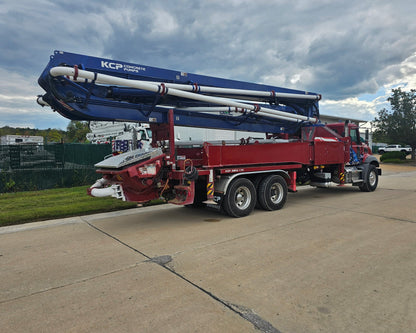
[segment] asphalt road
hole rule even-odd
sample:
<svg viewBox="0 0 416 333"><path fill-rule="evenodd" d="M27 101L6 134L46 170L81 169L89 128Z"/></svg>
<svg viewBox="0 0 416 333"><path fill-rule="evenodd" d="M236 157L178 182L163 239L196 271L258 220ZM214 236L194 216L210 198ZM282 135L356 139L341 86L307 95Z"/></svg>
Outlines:
<svg viewBox="0 0 416 333"><path fill-rule="evenodd" d="M388 170L380 179L379 188L373 193L363 193L349 186L326 189L304 188L290 195L284 209L274 212L256 211L247 218L233 219L210 210L196 210L168 205L135 209L128 211L35 223L0 229L0 332L415 332L416 325L416 167L399 172Z"/></svg>

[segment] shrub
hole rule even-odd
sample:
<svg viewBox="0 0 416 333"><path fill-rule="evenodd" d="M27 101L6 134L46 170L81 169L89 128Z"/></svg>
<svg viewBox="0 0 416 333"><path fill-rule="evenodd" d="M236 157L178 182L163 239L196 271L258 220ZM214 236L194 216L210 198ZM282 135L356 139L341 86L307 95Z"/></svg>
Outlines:
<svg viewBox="0 0 416 333"><path fill-rule="evenodd" d="M388 152L381 155L380 160L382 162L388 160L396 159L401 160L406 160L406 153L398 151L396 152Z"/></svg>

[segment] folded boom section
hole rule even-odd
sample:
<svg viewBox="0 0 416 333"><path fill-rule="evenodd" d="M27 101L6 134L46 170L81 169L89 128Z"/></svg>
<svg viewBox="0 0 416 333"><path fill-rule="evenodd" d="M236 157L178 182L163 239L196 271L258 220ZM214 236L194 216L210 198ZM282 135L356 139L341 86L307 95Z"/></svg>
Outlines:
<svg viewBox="0 0 416 333"><path fill-rule="evenodd" d="M70 53L55 51L38 81L46 93L37 100L43 105L48 105L67 118L75 120L132 121L146 123L168 123L168 109L174 109L174 125L273 133L296 133L302 124L319 122L319 103L320 95L303 91L200 75Z"/></svg>

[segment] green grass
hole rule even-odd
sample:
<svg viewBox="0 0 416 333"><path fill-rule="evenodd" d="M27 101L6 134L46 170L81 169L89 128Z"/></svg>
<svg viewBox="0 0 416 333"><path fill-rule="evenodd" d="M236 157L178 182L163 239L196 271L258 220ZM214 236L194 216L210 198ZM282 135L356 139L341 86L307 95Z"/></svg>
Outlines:
<svg viewBox="0 0 416 333"><path fill-rule="evenodd" d="M79 186L81 187L52 189L48 190L11 193L0 194L0 226L19 224L29 222L66 217L112 211L137 207L137 203L133 202L124 202L111 197L99 198L94 198L87 195L86 190L87 186Z"/></svg>
<svg viewBox="0 0 416 333"><path fill-rule="evenodd" d="M400 164L414 164L414 161L410 160L405 160L394 158L390 159L386 159L381 162L383 163Z"/></svg>

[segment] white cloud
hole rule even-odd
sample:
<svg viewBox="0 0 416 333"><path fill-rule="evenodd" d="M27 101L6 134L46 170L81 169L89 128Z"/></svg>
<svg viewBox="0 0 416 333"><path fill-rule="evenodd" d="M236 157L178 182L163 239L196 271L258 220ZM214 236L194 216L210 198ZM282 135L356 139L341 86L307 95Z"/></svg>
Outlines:
<svg viewBox="0 0 416 333"><path fill-rule="evenodd" d="M388 95L392 87L400 85L407 89L416 88L416 21L413 14L416 10L416 2L412 0L387 1L353 0L343 3L326 0L309 1L243 0L222 0L200 1L188 0L166 1L133 1L121 0L116 3L105 0L82 1L74 0L70 3L50 0L7 0L0 3L0 78L0 106L15 116L15 109L20 108L37 115L40 107L31 104L30 98L42 92L35 82L48 61L48 57L55 49L174 69L315 92L323 94L322 113L327 111L341 115L348 114L370 118L374 116L380 106L381 95Z"/></svg>
<svg viewBox="0 0 416 333"><path fill-rule="evenodd" d="M0 78L1 76L0 85L0 94L3 94L12 97L20 95L24 95L26 98L31 93L35 94L35 91L39 89L36 81L36 77L22 75L17 72L11 70L7 70L0 67Z"/></svg>
<svg viewBox="0 0 416 333"><path fill-rule="evenodd" d="M153 14L153 17L151 31L152 36L158 37L163 36L167 36L172 34L176 32L178 28L178 24L173 16L168 12L160 8L156 8L152 10Z"/></svg>
<svg viewBox="0 0 416 333"><path fill-rule="evenodd" d="M320 102L320 110L321 114L333 115L335 116L348 117L369 121L373 121L378 111L384 103L378 100L367 101L360 100L356 97L340 100L325 100Z"/></svg>
<svg viewBox="0 0 416 333"><path fill-rule="evenodd" d="M43 108L39 106L36 102L37 95L43 91L40 88L37 84L37 78L18 74L18 73L0 68L0 76L3 80L0 80L0 127L7 126L17 127L44 128L58 128L65 129L69 121L47 107Z"/></svg>
<svg viewBox="0 0 416 333"><path fill-rule="evenodd" d="M390 105L387 100L391 95L392 89L400 87L405 90L416 89L416 52L415 52L400 63L389 66L380 71L379 75L388 83L381 85L375 94L360 95L355 97L337 100L322 100L320 103L320 109L322 114L327 114L341 116L349 116L353 118L371 121L375 118L380 110L384 108L389 109Z"/></svg>
<svg viewBox="0 0 416 333"><path fill-rule="evenodd" d="M13 96L14 95L1 95L0 93L0 103L3 99L3 101L12 100L20 100L22 101L33 100L33 96L21 95L22 96L17 95Z"/></svg>
<svg viewBox="0 0 416 333"><path fill-rule="evenodd" d="M400 86L404 88L405 90L416 89L416 51L413 54L406 58L403 62L387 67L380 72L380 76L384 76L388 78L388 83L384 85L386 90L390 90L393 88Z"/></svg>

